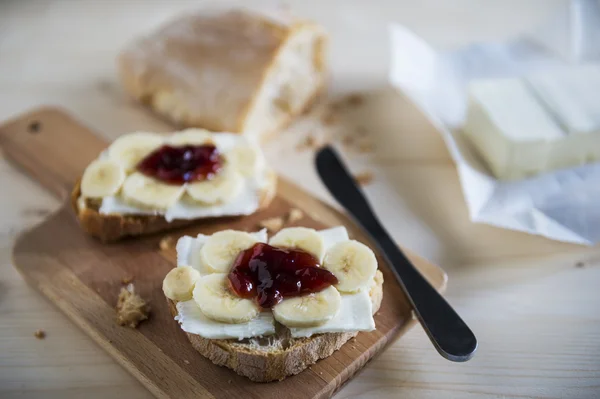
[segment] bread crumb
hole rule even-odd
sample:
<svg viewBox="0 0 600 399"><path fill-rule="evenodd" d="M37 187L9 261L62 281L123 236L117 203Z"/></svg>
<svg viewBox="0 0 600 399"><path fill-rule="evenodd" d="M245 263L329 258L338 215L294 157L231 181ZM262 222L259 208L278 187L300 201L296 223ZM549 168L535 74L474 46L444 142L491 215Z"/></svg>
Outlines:
<svg viewBox="0 0 600 399"><path fill-rule="evenodd" d="M363 126L359 126L356 128L356 132L358 136L362 137L366 136L368 132L366 128Z"/></svg>
<svg viewBox="0 0 600 399"><path fill-rule="evenodd" d="M159 244L160 249L163 250L168 250L174 247L174 238L171 236L166 236L162 238Z"/></svg>
<svg viewBox="0 0 600 399"><path fill-rule="evenodd" d="M290 104L288 100L284 98L279 97L274 99L273 103L278 109L287 114L290 114L292 110Z"/></svg>
<svg viewBox="0 0 600 399"><path fill-rule="evenodd" d="M353 145L355 141L355 137L351 135L347 135L342 138L342 142L345 146L349 146Z"/></svg>
<svg viewBox="0 0 600 399"><path fill-rule="evenodd" d="M369 171L365 171L354 175L354 178L357 183L362 186L370 184L373 180L374 178L373 173Z"/></svg>
<svg viewBox="0 0 600 399"><path fill-rule="evenodd" d="M43 340L41 339L45 339L46 335L45 331L41 329L37 329L39 330L35 331L34 336L38 339Z"/></svg>
<svg viewBox="0 0 600 399"><path fill-rule="evenodd" d="M321 121L324 125L329 126L335 124L338 120L337 107L336 109L335 103L330 109L321 116Z"/></svg>
<svg viewBox="0 0 600 399"><path fill-rule="evenodd" d="M287 223L294 223L304 218L304 214L300 209L296 208L292 208L289 212L287 216Z"/></svg>
<svg viewBox="0 0 600 399"><path fill-rule="evenodd" d="M358 147L358 151L361 153L368 153L373 152L374 148L374 147L373 143L369 142L361 142Z"/></svg>
<svg viewBox="0 0 600 399"><path fill-rule="evenodd" d="M187 359L184 359L183 362L187 365L191 364L190 363Z"/></svg>
<svg viewBox="0 0 600 399"><path fill-rule="evenodd" d="M150 307L139 295L135 294L133 284L129 284L127 287L121 288L116 305L117 317L117 323L122 326L127 326L132 328L136 328L140 322L147 319L150 311Z"/></svg>
<svg viewBox="0 0 600 399"><path fill-rule="evenodd" d="M321 371L319 371L319 375L323 375L323 372Z"/></svg>
<svg viewBox="0 0 600 399"><path fill-rule="evenodd" d="M126 285L129 284L134 280L134 276L132 275L130 275L123 278L122 278L121 282Z"/></svg>
<svg viewBox="0 0 600 399"><path fill-rule="evenodd" d="M230 378L228 381L228 384L231 384L232 382L232 381Z"/></svg>
<svg viewBox="0 0 600 399"><path fill-rule="evenodd" d="M284 221L282 217L274 217L266 219L265 219L258 223L261 228L265 228L270 232L275 232L280 231L284 224Z"/></svg>
<svg viewBox="0 0 600 399"><path fill-rule="evenodd" d="M303 138L303 139L296 147L299 151L307 149L316 149L320 147L322 143L322 141L318 140L314 135L310 134Z"/></svg>
<svg viewBox="0 0 600 399"><path fill-rule="evenodd" d="M359 106L363 104L364 102L364 97L360 94L356 93L348 95L345 99L345 103L350 106Z"/></svg>

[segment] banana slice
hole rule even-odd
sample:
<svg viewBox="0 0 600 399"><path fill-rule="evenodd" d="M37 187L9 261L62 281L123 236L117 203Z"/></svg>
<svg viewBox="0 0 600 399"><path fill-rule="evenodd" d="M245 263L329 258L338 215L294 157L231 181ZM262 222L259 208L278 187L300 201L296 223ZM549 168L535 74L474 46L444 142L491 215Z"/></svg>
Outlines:
<svg viewBox="0 0 600 399"><path fill-rule="evenodd" d="M81 193L83 197L92 198L100 198L116 194L125 180L126 174L124 170L119 163L109 160L95 160L87 167L83 174L81 182Z"/></svg>
<svg viewBox="0 0 600 399"><path fill-rule="evenodd" d="M184 301L191 300L193 296L193 292L196 282L200 277L200 273L195 269L189 266L174 267L164 278L162 288L164 293L167 298L178 301Z"/></svg>
<svg viewBox="0 0 600 399"><path fill-rule="evenodd" d="M231 163L233 167L245 177L250 177L255 176L264 165L264 158L258 146L254 144L245 144L243 145L239 145L231 149L226 155L227 160Z"/></svg>
<svg viewBox="0 0 600 399"><path fill-rule="evenodd" d="M205 269L213 273L228 273L233 263L240 252L251 247L259 241L256 237L246 232L230 230L225 230L215 233L209 237L199 252L200 259Z"/></svg>
<svg viewBox="0 0 600 399"><path fill-rule="evenodd" d="M153 151L158 148L163 144L164 140L163 136L154 133L142 132L136 132L119 137L112 143L108 149L108 154L109 158L120 163L129 171L134 170L141 160Z"/></svg>
<svg viewBox="0 0 600 399"><path fill-rule="evenodd" d="M337 289L331 286L322 291L304 296L285 299L280 303L273 307L273 314L275 319L282 324L288 327L311 327L321 325L335 317L339 310L341 303L341 296Z"/></svg>
<svg viewBox="0 0 600 399"><path fill-rule="evenodd" d="M232 168L225 166L212 179L188 184L186 190L190 197L197 201L207 204L223 203L235 199L239 194L243 188L244 181L241 175Z"/></svg>
<svg viewBox="0 0 600 399"><path fill-rule="evenodd" d="M127 177L123 185L122 192L123 198L127 201L137 204L155 209L166 209L177 201L183 194L184 190L184 186L164 184L155 179L146 176L138 172L136 172Z"/></svg>
<svg viewBox="0 0 600 399"><path fill-rule="evenodd" d="M303 250L312 254L320 261L322 260L325 249L325 244L322 236L314 229L303 227L290 227L281 230L270 239L269 244L274 246L288 248L295 248Z"/></svg>
<svg viewBox="0 0 600 399"><path fill-rule="evenodd" d="M190 145L194 145L213 144L212 135L208 130L202 129L195 129L191 128L193 129L188 129L175 133L169 137L166 141L168 144L177 146Z"/></svg>
<svg viewBox="0 0 600 399"><path fill-rule="evenodd" d="M204 315L211 319L225 323L236 324L248 322L258 316L260 309L254 301L236 296L230 289L227 274L223 273L216 273L201 277L196 283L193 293L193 297L195 301Z"/></svg>
<svg viewBox="0 0 600 399"><path fill-rule="evenodd" d="M323 263L323 267L333 273L338 280L337 289L343 292L355 292L369 285L375 275L377 268L377 261L375 255L371 249L365 245L355 240L348 240L333 245L326 253Z"/></svg>

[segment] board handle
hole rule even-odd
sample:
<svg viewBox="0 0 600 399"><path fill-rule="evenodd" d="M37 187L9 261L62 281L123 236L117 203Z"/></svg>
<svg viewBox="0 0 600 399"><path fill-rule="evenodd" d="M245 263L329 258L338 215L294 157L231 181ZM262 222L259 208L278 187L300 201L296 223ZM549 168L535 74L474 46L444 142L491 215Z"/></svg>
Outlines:
<svg viewBox="0 0 600 399"><path fill-rule="evenodd" d="M57 197L64 198L70 193L75 182L81 175L86 167L108 145L105 140L86 129L82 129L82 125L60 108L44 107L19 116L0 126L0 145L6 158L23 170Z"/></svg>

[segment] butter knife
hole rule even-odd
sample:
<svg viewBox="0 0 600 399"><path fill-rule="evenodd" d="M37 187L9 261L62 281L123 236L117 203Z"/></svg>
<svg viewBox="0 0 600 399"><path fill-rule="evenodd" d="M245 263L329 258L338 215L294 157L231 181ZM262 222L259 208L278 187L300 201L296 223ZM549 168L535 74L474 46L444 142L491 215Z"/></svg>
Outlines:
<svg viewBox="0 0 600 399"><path fill-rule="evenodd" d="M475 336L471 330L444 298L433 288L413 265L394 242L377 218L361 190L342 163L335 151L331 147L326 146L316 154L316 168L322 180L330 192L337 200L354 218L371 237L378 247L384 258L391 266L394 273L410 302L418 319L438 352L445 358L451 361L460 362L468 361L474 355L478 344Z"/></svg>

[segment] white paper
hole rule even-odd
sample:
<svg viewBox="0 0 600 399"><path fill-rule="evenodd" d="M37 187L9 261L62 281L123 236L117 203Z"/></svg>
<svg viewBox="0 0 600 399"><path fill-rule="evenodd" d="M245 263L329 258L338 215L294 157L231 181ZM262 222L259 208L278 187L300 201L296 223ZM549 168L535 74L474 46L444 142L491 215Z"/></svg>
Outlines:
<svg viewBox="0 0 600 399"><path fill-rule="evenodd" d="M544 174L521 181L509 182L498 181L490 175L462 138L459 129L464 120L466 111L466 87L470 79L521 76L567 68L575 62L600 62L600 0L577 0L567 4L567 14L564 10L547 25L508 42L473 44L452 52L438 52L422 39L401 25L391 25L391 56L390 83L409 96L440 131L457 166L462 187L472 221L544 236L555 240L590 245L600 242L600 163L593 164Z"/></svg>

